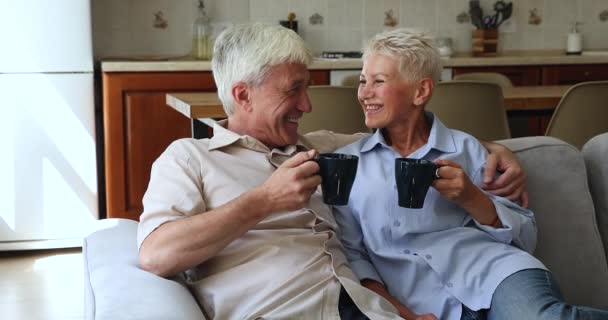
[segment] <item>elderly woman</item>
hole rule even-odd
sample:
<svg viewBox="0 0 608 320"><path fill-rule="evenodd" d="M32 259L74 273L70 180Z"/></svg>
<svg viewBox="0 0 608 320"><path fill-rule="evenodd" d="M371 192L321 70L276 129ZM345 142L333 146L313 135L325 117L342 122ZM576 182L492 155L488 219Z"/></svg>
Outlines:
<svg viewBox="0 0 608 320"><path fill-rule="evenodd" d="M365 114L367 127L379 129L373 134L336 151L360 156L359 165L349 204L334 210L349 261L363 285L385 297L398 308L403 317L426 319L550 319L608 319L608 312L565 304L551 274L541 262L531 255L536 245L536 227L533 213L506 199L482 191L483 169L486 164L487 152L475 138L465 133L449 129L436 117L425 109L440 75L440 60L429 36L407 29L400 29L377 34L365 48L358 97ZM428 159L441 166L438 172L440 179L434 181L422 209L409 209L398 206L394 172L395 159L402 157Z"/></svg>

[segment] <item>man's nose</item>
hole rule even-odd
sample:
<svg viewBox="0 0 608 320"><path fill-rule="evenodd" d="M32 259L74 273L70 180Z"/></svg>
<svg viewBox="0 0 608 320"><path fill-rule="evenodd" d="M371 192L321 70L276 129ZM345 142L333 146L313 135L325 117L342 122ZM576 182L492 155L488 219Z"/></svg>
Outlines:
<svg viewBox="0 0 608 320"><path fill-rule="evenodd" d="M300 103L298 103L298 110L299 110L305 113L308 113L312 111L312 106L310 100L310 99L307 93L304 93L302 96Z"/></svg>

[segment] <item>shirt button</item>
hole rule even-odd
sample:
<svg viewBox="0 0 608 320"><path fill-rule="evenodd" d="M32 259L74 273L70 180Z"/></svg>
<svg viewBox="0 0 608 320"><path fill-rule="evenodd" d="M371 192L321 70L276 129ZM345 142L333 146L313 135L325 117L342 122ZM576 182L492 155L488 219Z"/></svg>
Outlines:
<svg viewBox="0 0 608 320"><path fill-rule="evenodd" d="M425 254L425 258L430 260L431 258L432 260L432 256L430 254L427 254L426 256Z"/></svg>
<svg viewBox="0 0 608 320"><path fill-rule="evenodd" d="M445 285L449 288L452 288L453 286L454 285L450 282L449 282Z"/></svg>
<svg viewBox="0 0 608 320"><path fill-rule="evenodd" d="M402 251L404 252L402 253L406 254L410 254L412 252L410 250L406 249Z"/></svg>
<svg viewBox="0 0 608 320"><path fill-rule="evenodd" d="M395 220L393 224L393 226L398 227L399 227L401 223L399 221Z"/></svg>

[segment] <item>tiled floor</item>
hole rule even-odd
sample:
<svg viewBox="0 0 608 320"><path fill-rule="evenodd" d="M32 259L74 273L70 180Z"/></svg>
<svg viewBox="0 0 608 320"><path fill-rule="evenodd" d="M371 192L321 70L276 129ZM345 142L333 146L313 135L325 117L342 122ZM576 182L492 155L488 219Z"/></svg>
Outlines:
<svg viewBox="0 0 608 320"><path fill-rule="evenodd" d="M75 249L46 250L11 252L0 252L0 318L15 320L68 320L84 318L83 267L81 248Z"/></svg>

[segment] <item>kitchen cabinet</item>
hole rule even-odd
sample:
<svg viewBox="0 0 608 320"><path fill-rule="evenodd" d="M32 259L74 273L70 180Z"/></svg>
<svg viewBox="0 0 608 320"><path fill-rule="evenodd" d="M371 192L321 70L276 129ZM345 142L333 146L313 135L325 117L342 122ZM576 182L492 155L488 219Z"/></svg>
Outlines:
<svg viewBox="0 0 608 320"><path fill-rule="evenodd" d="M577 64L575 65L557 65L523 66L486 66L464 67L452 67L453 75L476 72L495 72L503 74L509 78L515 86L554 85L563 85L574 84L587 81L593 81L608 80L608 64Z"/></svg>
<svg viewBox="0 0 608 320"><path fill-rule="evenodd" d="M103 94L103 104L106 202L107 218L124 218L137 220L142 211L142 198L149 182L151 165L173 140L191 136L191 125L189 120L171 108L166 107L164 95L168 92L191 91L215 91L215 85L210 72L134 72L132 73L104 73L102 78Z"/></svg>
<svg viewBox="0 0 608 320"><path fill-rule="evenodd" d="M593 81L608 80L608 64L585 64L581 65L569 65L549 66L545 66L542 68L543 76L543 83L547 85L564 85L580 83L580 82Z"/></svg>
<svg viewBox="0 0 608 320"><path fill-rule="evenodd" d="M209 92L217 90L211 72L103 72L102 77L104 136L104 154L106 205L106 218L123 218L138 220L143 209L142 200L150 178L150 172L152 164L173 140L192 136L192 126L189 119L166 105L165 95L169 92ZM329 70L311 70L311 84L318 85L329 84Z"/></svg>
<svg viewBox="0 0 608 320"><path fill-rule="evenodd" d="M329 85L330 83L330 70L310 70L310 81L309 85Z"/></svg>

